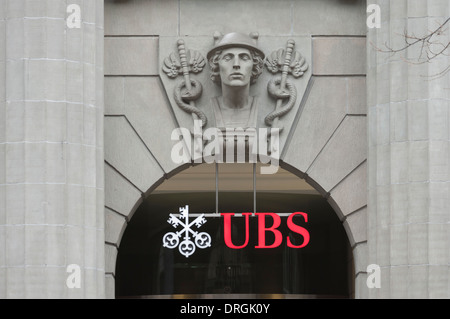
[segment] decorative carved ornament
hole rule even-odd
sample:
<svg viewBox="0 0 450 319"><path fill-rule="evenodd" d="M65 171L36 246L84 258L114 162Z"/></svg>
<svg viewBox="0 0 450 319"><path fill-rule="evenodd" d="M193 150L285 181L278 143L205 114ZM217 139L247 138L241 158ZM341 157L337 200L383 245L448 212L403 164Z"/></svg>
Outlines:
<svg viewBox="0 0 450 319"><path fill-rule="evenodd" d="M269 127L283 129L282 119L294 109L299 107L299 95L303 95L306 88L307 80L300 81L308 72L307 58L296 50L296 41L292 37L284 41L284 47L278 47L266 56L263 49L258 45L259 36L256 32L249 35L237 33L221 34L216 32L213 37L214 43L204 37L185 37L186 41L192 42L193 48L188 48L184 39L162 38L159 44L166 52L162 52L162 79L170 100L174 102L180 110L189 115L192 119L190 124L185 123L186 117L174 109L181 125L192 127L195 120L201 120L202 127L206 126L227 128L228 127ZM264 47L274 46L270 43L271 38L267 36L264 40ZM310 45L307 39L301 37L300 42ZM176 49L171 52L167 52L176 42ZM209 71L205 69L209 63ZM309 52L307 46L304 51ZM170 82L176 79L176 83Z"/></svg>
<svg viewBox="0 0 450 319"><path fill-rule="evenodd" d="M198 73L202 72L206 62L205 58L197 51L190 50L186 50L184 41L180 39L177 43L178 50L177 55L174 51L164 61L163 71L166 73L169 78L174 79L180 75L183 75L184 80L179 81L174 90L174 97L177 104L184 111L191 114L194 120L198 119L202 119L202 127L206 126L207 119L204 113L195 106L195 101L202 95L202 84L198 81L190 78L190 73Z"/></svg>
<svg viewBox="0 0 450 319"><path fill-rule="evenodd" d="M297 99L297 90L293 82L288 79L288 74L292 74L296 78L303 76L308 67L305 59L298 51L294 51L296 41L289 39L287 43L286 50L280 49L272 53L265 63L268 70L274 74L281 73L281 76L274 77L268 84L268 91L271 96L277 99L275 110L265 117L265 123L269 126L278 127L278 122L279 118L291 111ZM286 104L282 105L283 100L289 100Z"/></svg>

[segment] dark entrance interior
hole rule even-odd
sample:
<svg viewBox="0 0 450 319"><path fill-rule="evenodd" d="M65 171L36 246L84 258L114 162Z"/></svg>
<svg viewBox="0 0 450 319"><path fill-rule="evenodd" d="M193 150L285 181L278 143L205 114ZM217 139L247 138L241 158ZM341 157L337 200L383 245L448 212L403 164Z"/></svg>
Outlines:
<svg viewBox="0 0 450 319"><path fill-rule="evenodd" d="M319 195L304 194L257 193L257 212L271 212L282 214L282 222L279 228L283 235L283 243L276 249L254 249L258 244L257 217L250 217L250 237L248 246L244 249L234 250L226 247L223 237L223 218L207 218L207 223L201 227L201 231L209 233L212 239L212 247L198 250L188 258L179 253L178 249L170 249L162 247L162 238L166 233L175 231L172 225L168 224L169 213L178 213L180 207L188 205L191 213L215 213L215 192L196 193L158 194L150 195L141 205L130 222L123 236L119 249L116 268L116 297L121 298L183 295L187 297L207 295L211 296L228 294L302 296L350 298L353 284L353 263L351 250L344 228L333 210L324 198ZM245 192L228 192L220 194L219 212L250 213L253 209L253 194ZM308 214L308 223L303 225L310 233L310 243L302 249L287 248L286 236L290 236L292 242L300 244L303 239L296 233L290 233L286 225L287 214L300 211ZM235 216L232 221L232 237L235 244L242 244L245 240L245 218ZM273 243L273 238L267 232L267 244ZM271 226L267 220L267 227Z"/></svg>

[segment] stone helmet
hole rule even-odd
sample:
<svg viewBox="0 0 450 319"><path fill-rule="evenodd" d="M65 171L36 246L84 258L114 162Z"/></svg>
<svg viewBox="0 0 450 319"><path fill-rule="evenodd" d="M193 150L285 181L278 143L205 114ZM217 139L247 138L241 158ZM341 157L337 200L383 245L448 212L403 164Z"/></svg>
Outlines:
<svg viewBox="0 0 450 319"><path fill-rule="evenodd" d="M215 46L207 53L207 58L208 60L213 56L216 51L221 50L232 47L242 47L247 49L256 51L260 55L263 60L266 55L257 47L257 41L259 37L259 33L251 33L247 35L240 33L234 32L223 35L217 31L214 35L215 42Z"/></svg>

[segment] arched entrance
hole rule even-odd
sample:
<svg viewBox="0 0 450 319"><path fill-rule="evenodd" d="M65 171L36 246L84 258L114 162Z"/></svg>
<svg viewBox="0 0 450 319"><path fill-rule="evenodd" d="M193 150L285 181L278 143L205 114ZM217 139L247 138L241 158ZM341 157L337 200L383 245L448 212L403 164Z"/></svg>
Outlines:
<svg viewBox="0 0 450 319"><path fill-rule="evenodd" d="M116 298L136 297L145 298L182 296L189 297L217 297L230 294L246 297L269 297L320 298L329 297L350 298L354 289L354 271L352 250L344 228L335 211L323 196L303 180L281 168L275 175L261 175L257 173L253 181L253 164L220 164L216 180L214 165L205 164L186 170L163 183L142 202L124 232L118 252L116 268ZM259 217L249 217L249 238L247 246L242 249L231 249L225 245L223 218L208 214L207 222L200 230L209 233L213 241L211 247L199 249L187 259L176 249L163 248L162 237L175 229L167 221L170 213L177 213L180 207L188 205L191 214L199 213L230 212L238 213L251 212L256 208L256 212L273 212L281 215L281 225L277 228L283 235L283 242L277 248L259 249L255 248L259 243L258 231ZM304 212L308 214L308 223L298 220L294 222L305 227L310 235L310 241L306 247L299 249L287 247L287 236L294 245L300 245L304 239L287 226L288 216L295 212ZM234 216L232 220L231 230L233 242L241 246L245 241L246 228L245 218ZM275 236L269 230L265 238L267 247L273 243ZM268 228L274 223L266 216L266 224ZM215 193L216 184L220 192ZM216 195L219 203L216 208Z"/></svg>

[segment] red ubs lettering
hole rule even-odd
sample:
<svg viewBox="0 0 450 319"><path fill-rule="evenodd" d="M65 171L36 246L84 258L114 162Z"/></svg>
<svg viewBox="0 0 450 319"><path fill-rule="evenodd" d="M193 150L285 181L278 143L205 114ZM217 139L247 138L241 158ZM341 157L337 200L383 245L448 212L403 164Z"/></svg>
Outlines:
<svg viewBox="0 0 450 319"><path fill-rule="evenodd" d="M258 220L258 245L254 248L261 249L267 249L279 247L283 240L283 235L278 228L281 224L281 217L275 213L256 213ZM233 243L231 233L231 220L235 213L223 213L221 214L224 218L224 240L227 247L234 249L243 249L248 245L249 239L249 219L252 213L243 213L242 216L245 217L245 240L243 244L238 246ZM298 215L303 217L306 223L308 222L307 214L302 212L296 212L288 216L287 225L290 230L302 236L304 240L302 244L298 245L294 245L291 241L289 237L287 237L287 243L288 247L298 249L307 246L310 240L310 235L307 229L298 225L293 222L293 218ZM266 242L266 232L272 232L275 238L273 243L269 245ZM266 227L266 216L270 216L273 220L273 223L271 227Z"/></svg>

